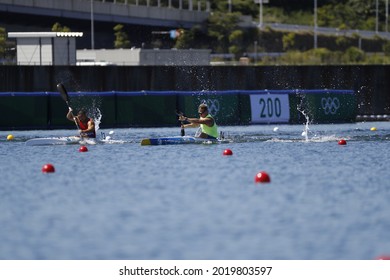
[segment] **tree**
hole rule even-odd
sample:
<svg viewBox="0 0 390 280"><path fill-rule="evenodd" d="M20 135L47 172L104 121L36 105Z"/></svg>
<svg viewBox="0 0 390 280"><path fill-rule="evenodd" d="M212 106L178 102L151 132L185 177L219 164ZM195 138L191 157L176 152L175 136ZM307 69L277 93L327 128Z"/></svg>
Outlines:
<svg viewBox="0 0 390 280"><path fill-rule="evenodd" d="M370 29L372 30L375 25L375 1L349 0L333 0L331 3L324 5L318 9L318 24L321 26L334 27L339 28L342 24L348 29ZM384 18L384 9L379 9L380 17ZM380 6L384 8L384 0L380 0Z"/></svg>
<svg viewBox="0 0 390 280"><path fill-rule="evenodd" d="M4 57L5 56L6 42L6 32L5 28L1 27L0 28L0 57Z"/></svg>
<svg viewBox="0 0 390 280"><path fill-rule="evenodd" d="M285 51L292 50L294 49L295 45L295 37L296 37L295 33L291 32L286 34L284 34L282 39L283 43L283 48Z"/></svg>
<svg viewBox="0 0 390 280"><path fill-rule="evenodd" d="M125 27L121 24L117 24L113 29L115 31L114 36L115 34L114 48L118 49L121 48L129 48L130 46L130 42L128 39L128 35L123 31L123 27Z"/></svg>
<svg viewBox="0 0 390 280"><path fill-rule="evenodd" d="M383 46L383 51L386 56L390 56L390 41L387 41Z"/></svg>
<svg viewBox="0 0 390 280"><path fill-rule="evenodd" d="M66 26L62 26L60 23L56 22L52 27L51 31L52 30L54 32L71 32L71 29L70 28Z"/></svg>
<svg viewBox="0 0 390 280"><path fill-rule="evenodd" d="M242 52L243 44L244 32L241 30L235 29L229 36L229 41L230 43L229 52L234 54L237 57L241 56Z"/></svg>
<svg viewBox="0 0 390 280"><path fill-rule="evenodd" d="M180 35L176 38L176 42L174 47L178 49L186 49L191 48L192 44L194 40L194 33L190 31L192 31L193 30L185 31L182 29L179 30Z"/></svg>
<svg viewBox="0 0 390 280"><path fill-rule="evenodd" d="M360 50L359 48L353 47L349 47L344 54L342 58L342 61L346 63L354 63L363 62L365 59L365 55L364 51Z"/></svg>
<svg viewBox="0 0 390 280"><path fill-rule="evenodd" d="M229 53L230 42L231 44L229 37L234 31L239 30L238 24L239 22L240 13L229 13L227 14L219 12L216 12L209 16L208 23L208 35L216 40L215 44L214 44L216 51L224 53Z"/></svg>

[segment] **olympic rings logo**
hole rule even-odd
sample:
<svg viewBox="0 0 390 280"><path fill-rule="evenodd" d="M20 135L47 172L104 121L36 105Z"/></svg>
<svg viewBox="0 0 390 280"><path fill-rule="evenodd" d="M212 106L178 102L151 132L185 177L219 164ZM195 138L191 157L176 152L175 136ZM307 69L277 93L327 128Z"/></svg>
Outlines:
<svg viewBox="0 0 390 280"><path fill-rule="evenodd" d="M340 107L340 102L338 98L334 97L335 98L327 97L328 98L323 97L321 100L321 105L323 109L325 114L327 115L331 114L334 115Z"/></svg>
<svg viewBox="0 0 390 280"><path fill-rule="evenodd" d="M216 99L208 99L206 100L202 100L201 104L202 103L207 104L208 108L210 114L214 116L217 115L220 109L220 104L218 100Z"/></svg>

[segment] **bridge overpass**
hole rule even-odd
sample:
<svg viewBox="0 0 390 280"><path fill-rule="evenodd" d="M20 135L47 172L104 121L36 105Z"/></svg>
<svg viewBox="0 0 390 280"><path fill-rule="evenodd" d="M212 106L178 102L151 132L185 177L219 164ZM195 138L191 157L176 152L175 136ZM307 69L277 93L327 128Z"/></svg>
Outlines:
<svg viewBox="0 0 390 280"><path fill-rule="evenodd" d="M108 22L149 26L179 27L189 28L195 24L203 22L210 15L210 3L206 0L107 0L10 0L0 0L0 12L12 13L22 15L48 16L52 17L83 20L90 20L92 15L95 22Z"/></svg>
<svg viewBox="0 0 390 280"><path fill-rule="evenodd" d="M189 28L206 20L210 14L210 4L208 0L0 0L0 26L5 28L7 32L49 32L55 22L68 27L74 32L84 32L84 37L77 39L77 48L112 48L114 39L113 27L117 24L125 25L125 31L129 36L132 46L151 48L155 47L147 43L156 39L161 41L161 48L171 47L171 38L166 35L159 35L159 31L167 31L179 28ZM92 15L94 24L91 24Z"/></svg>

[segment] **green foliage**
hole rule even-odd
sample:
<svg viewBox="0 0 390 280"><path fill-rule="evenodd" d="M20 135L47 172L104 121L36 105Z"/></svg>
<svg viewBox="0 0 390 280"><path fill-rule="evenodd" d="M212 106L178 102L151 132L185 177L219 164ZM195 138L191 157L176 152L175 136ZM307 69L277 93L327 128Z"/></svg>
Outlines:
<svg viewBox="0 0 390 280"><path fill-rule="evenodd" d="M254 1L242 0L231 0L232 4L232 12L234 13L238 13L246 15L250 15L254 17L258 16L258 5L255 4ZM212 9L218 11L218 12L227 13L229 8L227 0L213 0L211 5Z"/></svg>
<svg viewBox="0 0 390 280"><path fill-rule="evenodd" d="M229 48L229 53L233 53L236 57L242 56L241 55L243 51L242 50L243 43L244 33L242 30L234 30L229 36L230 47Z"/></svg>
<svg viewBox="0 0 390 280"><path fill-rule="evenodd" d="M0 27L0 57L4 57L5 53L6 45L6 29L2 27Z"/></svg>
<svg viewBox="0 0 390 280"><path fill-rule="evenodd" d="M283 43L283 49L287 51L289 50L293 50L295 45L295 33L289 32L291 33L284 34L282 39Z"/></svg>
<svg viewBox="0 0 390 280"><path fill-rule="evenodd" d="M346 37L342 36L340 36L336 38L336 44L340 49L344 49L348 47L349 42Z"/></svg>
<svg viewBox="0 0 390 280"><path fill-rule="evenodd" d="M235 31L239 29L238 25L239 21L240 13L229 13L227 14L219 12L214 12L216 13L211 14L208 20L208 35L214 39L214 43L216 44L216 48L218 52L227 53L229 50L230 45L230 41L229 36Z"/></svg>
<svg viewBox="0 0 390 280"><path fill-rule="evenodd" d="M372 54L374 55L366 56L364 63L367 64L390 64L390 57L388 56L384 56L377 54Z"/></svg>
<svg viewBox="0 0 390 280"><path fill-rule="evenodd" d="M71 29L70 28L66 26L62 26L60 23L56 22L52 27L51 31L52 30L54 32L71 32Z"/></svg>
<svg viewBox="0 0 390 280"><path fill-rule="evenodd" d="M363 62L365 59L365 54L363 51L356 47L349 47L345 52L342 57L342 62L347 63L356 63Z"/></svg>
<svg viewBox="0 0 390 280"><path fill-rule="evenodd" d="M387 41L383 46L383 51L386 56L390 56L390 41Z"/></svg>
<svg viewBox="0 0 390 280"><path fill-rule="evenodd" d="M180 29L180 31L181 35L176 39L176 42L174 47L178 49L188 49L192 47L192 43L194 40L194 32L188 31L183 30L185 29Z"/></svg>
<svg viewBox="0 0 390 280"><path fill-rule="evenodd" d="M125 27L121 24L118 24L113 28L114 32L115 38L114 44L114 48L118 49L121 48L129 48L130 46L130 42L128 39L128 35L123 31L123 27Z"/></svg>
<svg viewBox="0 0 390 280"><path fill-rule="evenodd" d="M339 62L340 56L340 52L332 52L325 48L317 48L319 49L314 49L304 52L294 51L290 51L283 55L280 59L280 64L291 65L313 65L330 64L328 63L334 64Z"/></svg>

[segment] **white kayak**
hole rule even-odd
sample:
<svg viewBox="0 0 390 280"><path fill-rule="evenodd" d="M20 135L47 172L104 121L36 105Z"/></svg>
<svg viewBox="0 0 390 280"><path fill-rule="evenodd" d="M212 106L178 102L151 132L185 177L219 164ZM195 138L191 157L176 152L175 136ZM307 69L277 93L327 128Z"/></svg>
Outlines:
<svg viewBox="0 0 390 280"><path fill-rule="evenodd" d="M40 138L36 138L28 140L24 143L28 146L53 145L57 145L74 144L96 144L96 140L95 139L87 138L82 138L75 136L71 136L69 137L56 137Z"/></svg>

